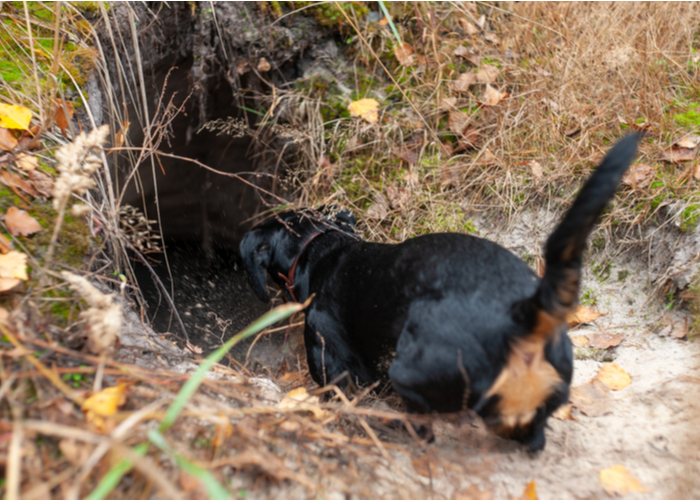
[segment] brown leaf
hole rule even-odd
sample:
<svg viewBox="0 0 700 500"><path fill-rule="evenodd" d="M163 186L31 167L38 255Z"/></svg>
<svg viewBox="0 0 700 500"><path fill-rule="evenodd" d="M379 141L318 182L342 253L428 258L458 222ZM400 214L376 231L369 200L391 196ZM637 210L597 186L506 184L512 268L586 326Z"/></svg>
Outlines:
<svg viewBox="0 0 700 500"><path fill-rule="evenodd" d="M65 438L60 441L58 446L63 456L72 464L78 466L84 464L87 460L92 452L91 447L85 443L71 439Z"/></svg>
<svg viewBox="0 0 700 500"><path fill-rule="evenodd" d="M479 67L482 59L480 55L474 53L466 56L465 55L465 59L476 67Z"/></svg>
<svg viewBox="0 0 700 500"><path fill-rule="evenodd" d="M574 336L570 338L570 339L572 343L575 347L583 347L587 346L590 342L588 338L585 336Z"/></svg>
<svg viewBox="0 0 700 500"><path fill-rule="evenodd" d="M389 201L392 207L393 208L400 211L402 214L406 212L409 204L410 196L410 190L406 188L399 188L392 186L386 187L386 194Z"/></svg>
<svg viewBox="0 0 700 500"><path fill-rule="evenodd" d="M184 492L189 493L203 493L202 483L196 477L181 470L180 469L178 480L180 486Z"/></svg>
<svg viewBox="0 0 700 500"><path fill-rule="evenodd" d="M459 45L453 52L453 55L459 57L467 57L470 52L468 48L463 45Z"/></svg>
<svg viewBox="0 0 700 500"><path fill-rule="evenodd" d="M479 83L485 83L489 84L495 82L500 74L500 69L497 67L489 64L485 64L480 67L477 73L476 78Z"/></svg>
<svg viewBox="0 0 700 500"><path fill-rule="evenodd" d="M74 115L73 104L59 99L55 99L55 104L54 119L57 125L60 129L63 135L67 135L68 130L70 121Z"/></svg>
<svg viewBox="0 0 700 500"><path fill-rule="evenodd" d="M257 70L260 72L265 72L270 71L271 67L270 63L265 59L267 58L262 57L259 61L257 66Z"/></svg>
<svg viewBox="0 0 700 500"><path fill-rule="evenodd" d="M495 45L498 45L501 41L499 37L494 33L489 33L484 36L484 40L485 39Z"/></svg>
<svg viewBox="0 0 700 500"><path fill-rule="evenodd" d="M494 166L500 164L500 160L492 153L487 149L486 149L479 159L478 164L483 167Z"/></svg>
<svg viewBox="0 0 700 500"><path fill-rule="evenodd" d="M698 163L695 168L694 174L693 175L695 179L700 180L700 163Z"/></svg>
<svg viewBox="0 0 700 500"><path fill-rule="evenodd" d="M130 122L126 121L121 122L122 128L115 135L115 142L114 147L119 148L124 144L125 140L125 134L127 133L130 126Z"/></svg>
<svg viewBox="0 0 700 500"><path fill-rule="evenodd" d="M469 121L469 115L461 111L456 110L450 111L448 119L448 129L457 135L461 135L465 129Z"/></svg>
<svg viewBox="0 0 700 500"><path fill-rule="evenodd" d="M470 86L476 83L476 74L472 72L465 72L460 75L457 80L452 81L450 84L451 89L456 92L468 93Z"/></svg>
<svg viewBox="0 0 700 500"><path fill-rule="evenodd" d="M410 66L414 62L413 51L414 53L412 46L406 43L401 45L397 45L394 49L394 55L400 65L405 66Z"/></svg>
<svg viewBox="0 0 700 500"><path fill-rule="evenodd" d="M662 160L675 163L687 161L691 161L695 158L700 147L700 136L690 134L673 143L671 147L665 150L662 155Z"/></svg>
<svg viewBox="0 0 700 500"><path fill-rule="evenodd" d="M15 173L3 170L0 176L3 183L10 187L15 187L20 189L31 196L36 197L37 193L31 184Z"/></svg>
<svg viewBox="0 0 700 500"><path fill-rule="evenodd" d="M235 67L237 75L242 75L250 71L250 62L244 59L240 59L236 61L236 65Z"/></svg>
<svg viewBox="0 0 700 500"><path fill-rule="evenodd" d="M688 327L687 323L685 323L678 325L679 324L674 325L674 330L673 328L672 334L673 338L678 339L682 339L686 337L688 333Z"/></svg>
<svg viewBox="0 0 700 500"><path fill-rule="evenodd" d="M12 250L11 243L5 236L0 234L0 253L2 254L6 254L10 252Z"/></svg>
<svg viewBox="0 0 700 500"><path fill-rule="evenodd" d="M464 18L459 18L459 23L463 28L468 35L472 36L478 34L479 32L478 28L466 19Z"/></svg>
<svg viewBox="0 0 700 500"><path fill-rule="evenodd" d="M531 161L529 164L532 174L536 182L540 182L543 178L543 169L540 163L536 161Z"/></svg>
<svg viewBox="0 0 700 500"><path fill-rule="evenodd" d="M449 112L455 110L457 102L457 98L453 97L447 97L449 98L444 98L440 100L438 106L438 110L444 112Z"/></svg>
<svg viewBox="0 0 700 500"><path fill-rule="evenodd" d="M597 375L596 379L603 383L612 390L616 391L626 388L631 382L631 378L617 363L607 363L602 366Z"/></svg>
<svg viewBox="0 0 700 500"><path fill-rule="evenodd" d="M428 455L425 454L421 455L412 457L412 464L415 471L420 475L426 477L431 477L435 475L435 466Z"/></svg>
<svg viewBox="0 0 700 500"><path fill-rule="evenodd" d="M10 233L14 236L28 236L42 230L42 226L31 216L25 211L13 206L7 210L5 217L5 222Z"/></svg>
<svg viewBox="0 0 700 500"><path fill-rule="evenodd" d="M484 92L482 96L482 100L484 105L492 106L496 106L503 100L511 96L508 93L502 92L487 84Z"/></svg>
<svg viewBox="0 0 700 500"><path fill-rule="evenodd" d="M552 413L553 417L559 420L572 420L576 421L576 419L571 415L571 411L574 406L570 403L566 403L558 408L557 410Z"/></svg>
<svg viewBox="0 0 700 500"><path fill-rule="evenodd" d="M348 110L352 116L358 116L360 117L369 123L376 123L378 120L378 112L379 104L375 99L369 98L365 98L353 102L348 106Z"/></svg>
<svg viewBox="0 0 700 500"><path fill-rule="evenodd" d="M626 338L626 334L622 333L602 333L598 334L592 334L588 336L590 342L589 347L596 349L607 349L619 346L622 341Z"/></svg>
<svg viewBox="0 0 700 500"><path fill-rule="evenodd" d="M33 170L28 172L28 177L31 184L39 195L43 197L50 197L52 194L54 186L54 180L49 176L40 170Z"/></svg>
<svg viewBox="0 0 700 500"><path fill-rule="evenodd" d="M595 312L588 308L580 304L575 311L567 315L567 320L569 327L576 326L580 324L587 324L608 313L599 313Z"/></svg>
<svg viewBox="0 0 700 500"><path fill-rule="evenodd" d="M650 491L642 486L638 480L634 477L628 469L621 465L616 465L602 470L599 473L600 484L607 493L612 496L623 496L635 492L641 493Z"/></svg>
<svg viewBox="0 0 700 500"><path fill-rule="evenodd" d="M458 150L473 149L477 148L481 142L481 138L479 130L472 127L468 127L467 129L462 132L462 136L459 140L459 145Z"/></svg>
<svg viewBox="0 0 700 500"><path fill-rule="evenodd" d="M653 166L639 163L631 166L622 179L622 184L637 188L643 188L650 184L656 172Z"/></svg>
<svg viewBox="0 0 700 500"><path fill-rule="evenodd" d="M38 166L38 159L34 156L23 153L16 156L15 162L18 167L25 171L35 170Z"/></svg>
<svg viewBox="0 0 700 500"><path fill-rule="evenodd" d="M18 141L10 131L10 130L4 128L0 128L0 149L6 151L10 151L18 145Z"/></svg>
<svg viewBox="0 0 700 500"><path fill-rule="evenodd" d="M588 383L571 389L571 401L574 406L587 416L594 417L604 415L611 412L611 409L613 400L609 388L597 378Z"/></svg>
<svg viewBox="0 0 700 500"><path fill-rule="evenodd" d="M388 215L389 211L388 206L384 203L378 203L376 202L370 206L367 210L367 216L372 219L383 220Z"/></svg>
<svg viewBox="0 0 700 500"><path fill-rule="evenodd" d="M410 166L414 166L417 162L419 158L419 151L415 148L410 148L403 146L399 152L395 153L396 158L400 159L406 163Z"/></svg>
<svg viewBox="0 0 700 500"><path fill-rule="evenodd" d="M26 268L27 266L27 255L17 251L12 250L6 254L0 255L0 292L8 291L14 288L22 282L28 279Z"/></svg>
<svg viewBox="0 0 700 500"><path fill-rule="evenodd" d="M690 134L675 142L673 146L681 148L692 149L697 148L700 144L700 136L692 134Z"/></svg>

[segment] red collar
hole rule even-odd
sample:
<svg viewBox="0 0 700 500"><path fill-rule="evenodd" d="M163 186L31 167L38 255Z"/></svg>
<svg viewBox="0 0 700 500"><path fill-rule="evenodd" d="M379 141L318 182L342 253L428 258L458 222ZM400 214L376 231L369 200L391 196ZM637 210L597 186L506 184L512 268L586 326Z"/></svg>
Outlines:
<svg viewBox="0 0 700 500"><path fill-rule="evenodd" d="M286 276L280 272L278 274L281 279L285 282L285 286L291 297L294 302L299 302L295 292L294 285L296 267L301 256L309 244L317 237L326 232L327 231L321 231L312 235L302 246L300 251L289 270L288 275Z"/></svg>

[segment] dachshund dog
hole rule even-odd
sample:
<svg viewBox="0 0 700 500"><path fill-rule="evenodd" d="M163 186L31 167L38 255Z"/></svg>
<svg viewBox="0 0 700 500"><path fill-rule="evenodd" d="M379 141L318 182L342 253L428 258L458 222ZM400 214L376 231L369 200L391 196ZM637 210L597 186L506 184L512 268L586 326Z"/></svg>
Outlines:
<svg viewBox="0 0 700 500"><path fill-rule="evenodd" d="M353 234L354 218L348 211L333 215L312 211L285 211L247 233L239 246L249 280L259 299L269 301L265 274L283 289L289 300L303 301L315 294L306 313L304 337L310 374L319 385L331 383L347 371L361 386L388 379L411 413L457 412L471 407L497 433L525 444L532 453L545 447L544 429L549 415L568 400L573 368L572 346L567 334L566 315L577 307L583 254L587 239L637 151L639 135L630 135L619 142L607 155L580 192L567 214L545 243L545 273L541 279L518 257L495 243L470 235L447 233L423 235L394 245L365 242Z"/></svg>

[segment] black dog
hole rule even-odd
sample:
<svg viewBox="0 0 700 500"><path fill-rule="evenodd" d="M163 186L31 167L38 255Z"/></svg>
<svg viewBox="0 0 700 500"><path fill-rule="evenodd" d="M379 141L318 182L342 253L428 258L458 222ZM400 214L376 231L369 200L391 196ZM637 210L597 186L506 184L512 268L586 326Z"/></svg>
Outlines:
<svg viewBox="0 0 700 500"><path fill-rule="evenodd" d="M389 378L411 413L454 412L472 407L497 433L524 443L531 452L545 447L544 426L549 415L568 399L573 367L572 348L567 333L566 315L577 306L582 258L587 238L637 151L638 135L631 135L616 144L585 185L565 217L546 242L546 271L540 280L521 259L493 242L463 234L432 234L410 239L398 245L371 243L360 240L353 234L354 217L346 211L333 216L311 211L285 212L247 233L241 244L241 252L252 287L261 300L270 300L266 288L266 271L275 283L284 288L289 299L303 301L315 294L307 313L304 336L310 373L321 386L347 372L362 385Z"/></svg>

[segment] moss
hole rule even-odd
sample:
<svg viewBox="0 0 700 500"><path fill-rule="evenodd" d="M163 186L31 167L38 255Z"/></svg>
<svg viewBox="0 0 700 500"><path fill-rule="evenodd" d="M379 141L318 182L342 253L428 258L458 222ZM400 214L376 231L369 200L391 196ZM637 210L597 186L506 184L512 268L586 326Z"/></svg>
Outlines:
<svg viewBox="0 0 700 500"><path fill-rule="evenodd" d="M615 360L612 353L604 349L599 349L587 348L574 348L574 358L577 360L593 360L599 362L611 362Z"/></svg>
<svg viewBox="0 0 700 500"><path fill-rule="evenodd" d="M700 111L698 111L698 103L690 103L689 108L684 112L675 114L673 118L676 123L681 127L687 129L692 130L696 129L700 127Z"/></svg>

